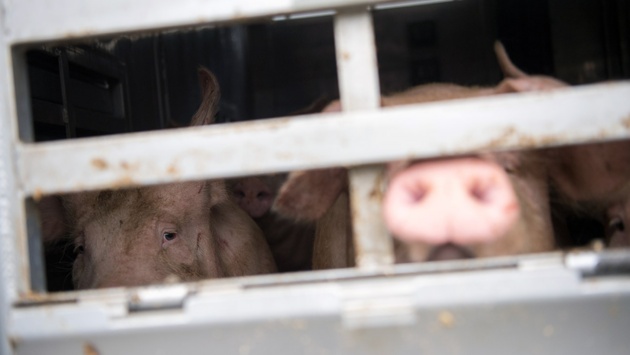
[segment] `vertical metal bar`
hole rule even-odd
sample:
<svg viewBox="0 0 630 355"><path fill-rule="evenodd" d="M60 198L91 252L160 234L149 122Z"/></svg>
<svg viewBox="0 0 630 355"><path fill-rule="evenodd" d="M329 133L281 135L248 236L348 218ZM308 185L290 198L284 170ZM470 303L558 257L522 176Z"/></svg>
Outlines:
<svg viewBox="0 0 630 355"><path fill-rule="evenodd" d="M13 70L14 80L15 97L25 98L16 102L16 106L17 116L19 119L17 123L18 131L18 135L23 142L32 142L35 140L34 127L34 122L31 110L31 104L30 91L28 76L28 70L26 62L26 48L21 48L12 50L15 65ZM7 85L11 85L11 83L7 83Z"/></svg>
<svg viewBox="0 0 630 355"><path fill-rule="evenodd" d="M10 208L11 205L15 200L14 196L9 196L12 190L10 186L15 182L14 177L10 176L9 161L9 154L11 142L7 133L9 129L6 118L7 109L4 100L6 97L6 81L0 84L5 87L0 89L2 96L0 99L0 141L0 335L0 353L5 354L11 354L11 349L7 335L11 309L16 297L16 264L15 260L16 256L13 252L15 248L14 240L15 238L13 231L15 216L14 209ZM0 64L4 63L0 58Z"/></svg>
<svg viewBox="0 0 630 355"><path fill-rule="evenodd" d="M377 109L380 105L380 94L375 43L371 13L365 8L339 11L335 17L334 25L336 53L341 101L344 111L372 109Z"/></svg>
<svg viewBox="0 0 630 355"><path fill-rule="evenodd" d="M365 7L342 10L336 14L334 24L336 52L341 100L344 111L363 110L374 110L380 107L380 95L375 43L371 13ZM380 196L382 176L382 168L378 166L365 166L349 170L350 194L353 228L357 267L364 269L374 269L393 264L393 246L383 223L380 205L381 200Z"/></svg>
<svg viewBox="0 0 630 355"><path fill-rule="evenodd" d="M27 227L28 245L28 252L30 263L29 268L30 276L31 290L35 292L46 292L46 269L42 239L41 237L42 233L40 226L40 220L35 203L32 199L28 199L25 203Z"/></svg>
<svg viewBox="0 0 630 355"><path fill-rule="evenodd" d="M6 33L2 32L0 36L0 335L0 354L12 354L13 350L8 335L8 331L12 308L20 293L28 292L29 279L28 270L28 258L25 251L25 247L24 212L21 205L22 199L16 171L15 150L21 135L27 141L32 141L32 122L27 120L31 120L29 103L27 99L28 88L25 56L23 51L14 53L4 37ZM12 69L12 62L13 58L17 58L17 65ZM18 110L22 121L21 125L16 118ZM19 93L22 100L17 102L14 97ZM14 77L17 81L14 85Z"/></svg>
<svg viewBox="0 0 630 355"><path fill-rule="evenodd" d="M72 138L76 137L76 120L70 90L70 81L69 64L66 49L61 49L59 55L59 69L61 85L61 89L63 102L63 119L66 126L66 138Z"/></svg>

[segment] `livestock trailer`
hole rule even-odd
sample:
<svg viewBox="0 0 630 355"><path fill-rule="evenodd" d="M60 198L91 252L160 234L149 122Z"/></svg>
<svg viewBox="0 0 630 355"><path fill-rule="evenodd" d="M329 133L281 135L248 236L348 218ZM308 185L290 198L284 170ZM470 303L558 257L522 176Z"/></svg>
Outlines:
<svg viewBox="0 0 630 355"><path fill-rule="evenodd" d="M630 249L609 249L593 239L604 233L590 221L572 221L569 230L578 242L550 253L395 265L392 239L383 224L375 186L381 185L384 163L399 159L462 155L479 152L545 148L573 144L629 140L630 136L630 5L622 0L418 0L414 1L312 0L179 0L106 0L2 0L0 44L0 302L1 354L159 354L176 352L229 354L312 353L532 354L585 353L627 354L630 350ZM236 177L340 166L349 168L356 267L132 287L74 291L69 283L70 253L45 251L36 205L41 196L187 181ZM464 85L494 85L502 76L491 48L494 40L501 39L516 64L528 72L557 76L574 88L381 109L379 96L428 82L453 82ZM217 125L185 128L199 101L197 68L201 64L215 72L223 89ZM318 100L330 100L340 97L343 112L305 115L303 109Z"/></svg>

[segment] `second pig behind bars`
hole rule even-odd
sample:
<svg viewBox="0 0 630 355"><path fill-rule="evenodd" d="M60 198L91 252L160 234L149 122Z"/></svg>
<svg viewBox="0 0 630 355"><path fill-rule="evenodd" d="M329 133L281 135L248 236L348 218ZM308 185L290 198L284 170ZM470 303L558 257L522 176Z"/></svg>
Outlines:
<svg viewBox="0 0 630 355"><path fill-rule="evenodd" d="M383 216L389 230L395 238L395 262L415 262L540 252L553 249L555 244L549 207L546 156L534 151L487 153L456 158L420 160L389 163L387 178L389 182L383 202ZM352 241L346 169L334 168L292 173L280 192L274 206L275 210L289 218L317 221L316 240L313 261L314 268L333 268L353 266L355 257ZM551 77L527 75L512 64L501 44L497 42L495 50L506 78L493 88L466 87L453 84L431 84L418 86L398 94L382 97L381 106L391 106L478 97L511 93L557 89L568 85ZM337 111L341 109L339 102L333 102L324 111Z"/></svg>

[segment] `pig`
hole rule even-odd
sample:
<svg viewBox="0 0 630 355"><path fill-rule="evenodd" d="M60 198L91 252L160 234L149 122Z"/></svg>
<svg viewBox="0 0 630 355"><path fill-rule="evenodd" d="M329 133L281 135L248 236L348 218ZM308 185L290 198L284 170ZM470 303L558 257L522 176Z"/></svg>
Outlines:
<svg viewBox="0 0 630 355"><path fill-rule="evenodd" d="M394 238L394 254L397 263L455 259L548 251L555 247L548 197L547 173L545 157L534 151L485 153L474 156L416 161L393 162L388 165L386 176L388 183L382 206L384 221ZM317 222L313 261L313 268L318 269L348 267L354 265L354 252L352 242L346 169L332 168L292 173L281 189L272 209L289 218ZM496 43L495 51L506 78L495 87L481 88L438 83L419 86L397 94L380 98L382 107L530 91L548 90L565 87L564 82L548 77L527 75L512 64L501 44ZM339 111L341 107L338 101L330 104L324 111Z"/></svg>
<svg viewBox="0 0 630 355"><path fill-rule="evenodd" d="M202 279L271 273L276 271L275 262L261 231L249 216L232 201L223 180L187 182L127 189L74 193L59 197L60 204L48 203L40 207L42 216L53 216L57 213L45 211L47 207L61 206L67 231L73 241L76 257L72 269L72 278L75 288L82 289L127 286L137 286L163 282L169 279L190 281ZM191 125L202 125L211 120L216 112L220 91L215 77L208 71L201 83L203 95L202 103L192 119ZM44 232L44 240L50 240Z"/></svg>
<svg viewBox="0 0 630 355"><path fill-rule="evenodd" d="M279 188L286 178L287 174L279 173L267 175L240 177L226 180L227 191L232 200L239 206L252 218L262 231L272 253L280 272L311 270L311 259L314 234L314 223L296 222L281 218L270 209ZM321 110L324 106L324 98L319 98L310 106L291 113L292 115L313 113L314 110ZM200 68L198 74L202 89L215 81L212 73L204 68ZM194 115L193 125L205 125L214 123L213 117L206 115ZM218 92L207 92L201 103L202 107L208 106L209 100L205 96L216 96Z"/></svg>
<svg viewBox="0 0 630 355"><path fill-rule="evenodd" d="M260 176L252 176L227 180L228 190L234 200L256 223L262 230L276 262L279 272L286 272L311 270L311 263L315 230L314 223L293 221L283 218L270 209L280 187L288 175L280 173Z"/></svg>
<svg viewBox="0 0 630 355"><path fill-rule="evenodd" d="M315 226L313 222L291 220L283 217L271 210L279 189L287 178L286 172L266 175L252 176L230 179L226 181L230 194L235 202L250 215L261 229L270 247L278 268L278 272L289 272L311 270ZM312 114L321 112L329 103L328 95L323 94L306 107L288 113L289 116L304 115ZM201 77L205 74L200 72Z"/></svg>
<svg viewBox="0 0 630 355"><path fill-rule="evenodd" d="M591 143L583 145L554 148L547 151L548 159L554 162L549 169L552 186L557 192L561 202L582 213L595 217L601 221L605 227L604 241L611 247L630 247L630 236L625 226L630 220L630 140L601 143Z"/></svg>

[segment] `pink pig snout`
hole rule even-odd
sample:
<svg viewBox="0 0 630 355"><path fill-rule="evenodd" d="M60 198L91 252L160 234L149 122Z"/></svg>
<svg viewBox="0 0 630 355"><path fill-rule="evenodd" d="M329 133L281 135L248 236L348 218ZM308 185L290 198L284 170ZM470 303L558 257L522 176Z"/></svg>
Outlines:
<svg viewBox="0 0 630 355"><path fill-rule="evenodd" d="M468 245L480 243L488 243L501 238L518 219L520 211L519 204L506 172L498 165L492 162L475 158L461 158L448 160L421 162L408 167L393 176L384 199L383 214L388 228L398 239L410 243L425 243L435 245L448 243L460 245Z"/></svg>
<svg viewBox="0 0 630 355"><path fill-rule="evenodd" d="M273 202L274 197L270 187L261 180L255 177L242 178L240 181L233 186L232 191L237 204L253 218L259 218L269 211Z"/></svg>

